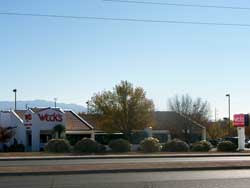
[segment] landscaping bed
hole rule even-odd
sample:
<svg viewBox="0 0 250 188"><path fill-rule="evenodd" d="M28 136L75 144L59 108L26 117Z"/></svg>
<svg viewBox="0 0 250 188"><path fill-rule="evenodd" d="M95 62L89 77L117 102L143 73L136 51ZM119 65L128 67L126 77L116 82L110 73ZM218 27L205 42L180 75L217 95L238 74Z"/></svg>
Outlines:
<svg viewBox="0 0 250 188"><path fill-rule="evenodd" d="M56 156L54 157L60 156L58 157L69 156L114 156L139 156L137 155L144 156L156 156L179 155L218 155L222 154L224 155L229 154L227 155L233 154L237 155L238 154L250 154L250 151L245 151L228 153L212 151L208 151L210 152L164 152L150 153L136 152L116 153L111 152L107 153L88 154L86 153L58 153L38 152L10 152L8 153L0 152L0 158L11 157L51 157Z"/></svg>

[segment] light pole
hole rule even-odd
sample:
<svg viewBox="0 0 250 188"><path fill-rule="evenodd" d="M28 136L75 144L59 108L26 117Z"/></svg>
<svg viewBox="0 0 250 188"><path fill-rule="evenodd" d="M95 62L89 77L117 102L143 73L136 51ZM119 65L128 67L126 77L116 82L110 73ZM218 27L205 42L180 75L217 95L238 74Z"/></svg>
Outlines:
<svg viewBox="0 0 250 188"><path fill-rule="evenodd" d="M17 101L16 103L17 98L17 94L15 93L17 93L17 89L13 89L13 91L15 95L15 112L17 108Z"/></svg>
<svg viewBox="0 0 250 188"><path fill-rule="evenodd" d="M54 107L57 108L57 98L54 98Z"/></svg>
<svg viewBox="0 0 250 188"><path fill-rule="evenodd" d="M226 97L228 97L228 120L229 122L228 123L230 128L230 124L231 118L230 120L231 114L231 103L230 94L226 94Z"/></svg>
<svg viewBox="0 0 250 188"><path fill-rule="evenodd" d="M87 106L87 114L89 114L89 106L90 102L88 101L86 102Z"/></svg>

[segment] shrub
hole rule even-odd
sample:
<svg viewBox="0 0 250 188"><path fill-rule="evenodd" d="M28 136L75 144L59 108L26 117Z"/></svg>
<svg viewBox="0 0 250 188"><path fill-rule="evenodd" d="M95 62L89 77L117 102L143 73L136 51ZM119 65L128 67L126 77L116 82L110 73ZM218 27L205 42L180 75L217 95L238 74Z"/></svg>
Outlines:
<svg viewBox="0 0 250 188"><path fill-rule="evenodd" d="M24 152L25 150L25 146L22 144L15 144L11 145L10 147L8 147L7 151L10 152Z"/></svg>
<svg viewBox="0 0 250 188"><path fill-rule="evenodd" d="M83 138L83 139L79 141L75 144L74 149L75 152L84 153L91 153L104 152L105 150L104 146L103 146L95 141L88 138Z"/></svg>
<svg viewBox="0 0 250 188"><path fill-rule="evenodd" d="M218 143L219 143L219 139L210 139L209 141L212 145L213 147L217 147Z"/></svg>
<svg viewBox="0 0 250 188"><path fill-rule="evenodd" d="M250 143L246 143L245 146L245 148L250 148Z"/></svg>
<svg viewBox="0 0 250 188"><path fill-rule="evenodd" d="M207 141L201 141L196 143L192 146L191 151L196 152L206 152L210 151L210 150L212 147L211 143Z"/></svg>
<svg viewBox="0 0 250 188"><path fill-rule="evenodd" d="M131 146L129 142L127 140L123 139L116 139L118 140L114 140L109 143L109 146L113 152L129 152L131 150Z"/></svg>
<svg viewBox="0 0 250 188"><path fill-rule="evenodd" d="M49 152L53 152L60 153L69 152L71 151L71 147L68 141L63 139L53 139L51 140L46 144L44 150L45 148L45 151Z"/></svg>
<svg viewBox="0 0 250 188"><path fill-rule="evenodd" d="M158 152L161 150L161 146L158 139L156 138L151 137L149 138L145 138L142 142L141 140L140 146L142 151L147 153Z"/></svg>
<svg viewBox="0 0 250 188"><path fill-rule="evenodd" d="M186 142L176 139L173 140L165 144L163 148L163 151L172 152L185 152L189 151L189 146Z"/></svg>
<svg viewBox="0 0 250 188"><path fill-rule="evenodd" d="M236 151L237 147L237 146L230 141L223 141L218 144L217 149L218 151L227 152L232 152Z"/></svg>

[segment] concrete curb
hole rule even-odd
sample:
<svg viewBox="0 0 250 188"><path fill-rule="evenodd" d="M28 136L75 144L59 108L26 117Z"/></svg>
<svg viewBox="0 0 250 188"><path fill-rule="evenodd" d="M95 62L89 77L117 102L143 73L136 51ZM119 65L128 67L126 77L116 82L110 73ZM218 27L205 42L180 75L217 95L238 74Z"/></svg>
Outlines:
<svg viewBox="0 0 250 188"><path fill-rule="evenodd" d="M123 173L142 172L171 172L190 171L202 171L221 170L249 170L250 168L250 166L228 166L224 167L198 167L178 168L156 168L136 169L120 169L100 170L89 170L69 171L64 171L44 172L24 172L4 173L0 173L0 177L7 176L33 176L52 175L67 175L94 174L113 173Z"/></svg>
<svg viewBox="0 0 250 188"><path fill-rule="evenodd" d="M35 157L0 157L0 161L14 161L41 160L70 160L87 159L85 160L94 159L129 159L138 158L136 159L145 158L190 158L209 157L250 157L250 153L248 154L243 154L245 153L240 154L236 153L235 154L229 153L231 154L179 154L159 155L111 155L99 156L95 155L91 156L55 156Z"/></svg>

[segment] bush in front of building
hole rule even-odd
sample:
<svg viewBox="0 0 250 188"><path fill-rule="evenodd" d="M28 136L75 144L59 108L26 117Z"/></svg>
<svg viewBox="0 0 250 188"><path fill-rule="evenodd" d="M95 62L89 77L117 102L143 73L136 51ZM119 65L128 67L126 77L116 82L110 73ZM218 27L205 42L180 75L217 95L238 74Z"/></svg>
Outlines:
<svg viewBox="0 0 250 188"><path fill-rule="evenodd" d="M109 144L109 146L113 152L127 152L131 151L131 146L130 144L127 140L123 139L115 139L117 140L112 140Z"/></svg>
<svg viewBox="0 0 250 188"><path fill-rule="evenodd" d="M9 148L8 146L7 152L24 152L25 150L25 146L22 144L15 144L11 145Z"/></svg>
<svg viewBox="0 0 250 188"><path fill-rule="evenodd" d="M185 142L178 139L175 139L173 140L169 142L168 142L164 145L162 150L168 152L188 152L189 150L189 145Z"/></svg>
<svg viewBox="0 0 250 188"><path fill-rule="evenodd" d="M45 146L44 150L48 152L63 153L70 152L71 150L71 146L67 140L63 139L51 139Z"/></svg>
<svg viewBox="0 0 250 188"><path fill-rule="evenodd" d="M150 138L145 138L142 142L141 140L140 147L140 148L143 152L148 153L157 152L161 151L161 144L160 144L158 139L157 138L149 137Z"/></svg>
<svg viewBox="0 0 250 188"><path fill-rule="evenodd" d="M74 151L78 153L92 153L105 152L105 148L104 146L100 144L95 141L88 138L83 138L83 139L77 142L74 147Z"/></svg>
<svg viewBox="0 0 250 188"><path fill-rule="evenodd" d="M237 146L230 141L223 141L219 143L217 147L217 151L226 152L232 152L236 151L237 147Z"/></svg>
<svg viewBox="0 0 250 188"><path fill-rule="evenodd" d="M192 145L191 150L193 152L207 152L211 150L212 146L210 142L206 141L202 141L198 142Z"/></svg>

